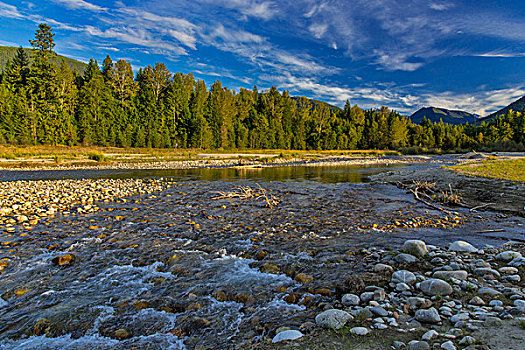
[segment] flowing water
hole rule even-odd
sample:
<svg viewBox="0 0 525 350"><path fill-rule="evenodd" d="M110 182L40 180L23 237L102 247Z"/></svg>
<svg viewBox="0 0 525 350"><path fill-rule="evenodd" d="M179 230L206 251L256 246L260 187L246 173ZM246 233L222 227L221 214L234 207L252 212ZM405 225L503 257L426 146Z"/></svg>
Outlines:
<svg viewBox="0 0 525 350"><path fill-rule="evenodd" d="M111 177L116 178L143 177L162 177L172 185L163 192L128 198L124 201L98 204L103 209L93 214L58 216L38 226L25 236L15 235L9 239L21 242L16 248L0 247L0 258L8 258L8 265L0 277L0 349L143 349L244 348L266 336L272 336L279 326L299 327L305 321L312 321L321 302L333 302L336 286L352 272L362 270L360 247L388 247L399 243L406 238L424 236L430 242L443 243L479 226L477 221L466 213L444 220L442 214L422 206L403 191L391 186L368 183L369 176L394 169L389 167L284 167L256 169L201 169L174 171L140 171L2 172L3 180ZM263 197L214 199L218 192L229 193L238 191L239 186L256 190L263 188L280 203L269 208ZM76 259L71 266L54 266L52 258L72 253ZM306 284L295 281L301 272L314 279ZM480 237L480 242L502 243L503 236L496 240ZM510 224L508 234L516 236L520 226L513 232ZM490 225L493 219L486 219L483 225ZM396 229L395 222L404 225Z"/></svg>

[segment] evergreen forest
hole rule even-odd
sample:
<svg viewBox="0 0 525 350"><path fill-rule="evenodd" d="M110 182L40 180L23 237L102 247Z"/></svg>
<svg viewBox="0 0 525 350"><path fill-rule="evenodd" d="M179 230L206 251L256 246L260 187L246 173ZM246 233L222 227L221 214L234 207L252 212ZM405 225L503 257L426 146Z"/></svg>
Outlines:
<svg viewBox="0 0 525 350"><path fill-rule="evenodd" d="M250 89L230 90L218 80L209 87L191 74L171 73L163 62L140 69L135 74L130 63L124 60L113 61L108 54L101 65L92 58L82 76L64 61L56 59L53 28L45 24L40 24L31 43L33 54L31 62L25 50L20 48L13 59L8 62L0 77L0 144L36 145L40 144L131 147L224 149L277 149L318 150L393 149L411 152L438 150L446 151L483 150L523 150L525 141L525 117L523 111L509 111L486 122L454 126L442 122L434 123L426 119L419 124L411 123L407 117L385 107L365 110L347 101L342 110L304 97L292 97L287 91Z"/></svg>

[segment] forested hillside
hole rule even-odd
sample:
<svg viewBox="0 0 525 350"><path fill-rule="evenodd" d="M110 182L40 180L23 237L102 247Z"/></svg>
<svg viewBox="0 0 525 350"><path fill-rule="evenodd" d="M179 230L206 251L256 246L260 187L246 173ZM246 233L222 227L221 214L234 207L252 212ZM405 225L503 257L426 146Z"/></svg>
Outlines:
<svg viewBox="0 0 525 350"><path fill-rule="evenodd" d="M418 124L422 122L424 118L428 119L434 122L438 122L442 119L444 123L457 125L476 122L478 119L476 115L463 111L454 110L450 110L443 108L429 107L427 108L422 108L410 116L410 120L414 123Z"/></svg>
<svg viewBox="0 0 525 350"><path fill-rule="evenodd" d="M63 60L57 60L54 48L53 32L49 26L41 23L32 42L34 60L32 64L25 50L18 50L0 78L0 142L14 144L75 144L131 147L259 148L294 149L397 149L411 147L440 148L450 150L460 150L476 148L511 149L522 149L525 138L525 119L522 113L512 112L480 125L452 125L431 122L425 119L419 124L412 124L408 118L386 108L364 110L347 102L342 110L304 97L292 98L287 91L280 92L274 87L267 91L260 91L256 88L233 91L222 85L219 79L208 88L204 81L196 80L192 74L171 73L163 63L148 66L134 74L130 63L123 60L113 61L108 55L100 65L92 59L81 76Z"/></svg>
<svg viewBox="0 0 525 350"><path fill-rule="evenodd" d="M3 72L8 62L12 62L20 48L11 47L5 46L0 46L0 72ZM63 59L66 62L71 70L83 74L87 66L85 63L63 56L59 55L55 55L52 59L58 66ZM34 59L33 55L35 51L31 49L26 48L22 48L29 60L31 65Z"/></svg>

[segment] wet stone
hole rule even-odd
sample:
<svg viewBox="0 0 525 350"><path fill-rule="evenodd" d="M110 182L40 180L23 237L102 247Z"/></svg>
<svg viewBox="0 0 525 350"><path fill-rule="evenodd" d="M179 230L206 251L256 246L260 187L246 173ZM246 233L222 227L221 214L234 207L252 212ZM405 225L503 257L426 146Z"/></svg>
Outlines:
<svg viewBox="0 0 525 350"><path fill-rule="evenodd" d="M51 260L52 263L57 266L70 266L74 264L76 260L76 257L72 254L67 254L65 255L56 257Z"/></svg>

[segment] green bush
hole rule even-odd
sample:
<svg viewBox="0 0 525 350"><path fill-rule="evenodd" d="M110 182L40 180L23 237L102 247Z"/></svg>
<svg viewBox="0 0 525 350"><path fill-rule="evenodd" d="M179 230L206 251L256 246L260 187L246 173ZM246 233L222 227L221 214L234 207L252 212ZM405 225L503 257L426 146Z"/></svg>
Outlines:
<svg viewBox="0 0 525 350"><path fill-rule="evenodd" d="M105 162L107 159L105 155L101 152L91 152L89 153L88 154L88 159L93 160L99 162Z"/></svg>

